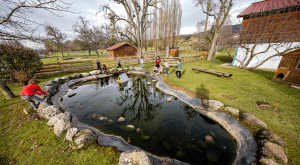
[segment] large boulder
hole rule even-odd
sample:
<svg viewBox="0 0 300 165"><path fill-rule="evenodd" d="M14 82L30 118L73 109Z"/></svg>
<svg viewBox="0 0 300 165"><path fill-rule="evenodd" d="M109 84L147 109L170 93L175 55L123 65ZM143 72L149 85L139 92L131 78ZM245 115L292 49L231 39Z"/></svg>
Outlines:
<svg viewBox="0 0 300 165"><path fill-rule="evenodd" d="M268 140L276 143L281 145L282 146L286 147L287 146L283 138L282 138L278 135L274 133L269 130L265 129L260 129L262 130L259 130L257 134L259 138L263 139L267 139Z"/></svg>
<svg viewBox="0 0 300 165"><path fill-rule="evenodd" d="M274 160L270 158L263 156L262 156L259 161L262 162L263 162L268 165L284 165L279 163L278 163Z"/></svg>
<svg viewBox="0 0 300 165"><path fill-rule="evenodd" d="M47 123L47 125L52 126L50 125L54 125L60 120L66 122L70 122L71 120L71 114L68 112L64 112L66 113L61 113L55 116L51 117Z"/></svg>
<svg viewBox="0 0 300 165"><path fill-rule="evenodd" d="M215 100L210 100L204 99L202 103L206 108L209 108L213 110L218 110L225 105L219 101Z"/></svg>
<svg viewBox="0 0 300 165"><path fill-rule="evenodd" d="M123 71L123 69L121 68L117 68L117 71Z"/></svg>
<svg viewBox="0 0 300 165"><path fill-rule="evenodd" d="M72 139L76 134L78 131L78 130L75 126L74 128L69 128L68 131L67 129L66 140L73 141Z"/></svg>
<svg viewBox="0 0 300 165"><path fill-rule="evenodd" d="M40 115L48 119L50 119L50 118L59 114L62 113L60 109L61 108L55 105L50 105L52 106L49 106L37 112L40 114Z"/></svg>
<svg viewBox="0 0 300 165"><path fill-rule="evenodd" d="M240 120L241 120L253 126L255 126L261 128L267 129L267 124L253 115L252 115L248 113L240 113L239 116Z"/></svg>
<svg viewBox="0 0 300 165"><path fill-rule="evenodd" d="M225 111L229 112L231 115L239 116L239 110L236 109L231 107L227 107L226 106Z"/></svg>
<svg viewBox="0 0 300 165"><path fill-rule="evenodd" d="M97 142L98 136L97 138L97 134L93 131L89 129L85 129L81 131L76 134L73 138L73 142L70 144L73 149L78 149L83 147L89 144Z"/></svg>
<svg viewBox="0 0 300 165"><path fill-rule="evenodd" d="M66 76L64 76L60 78L65 81L65 82L70 80L70 77Z"/></svg>
<svg viewBox="0 0 300 165"><path fill-rule="evenodd" d="M52 81L56 81L58 84L62 84L64 81L64 80L60 78L56 78Z"/></svg>
<svg viewBox="0 0 300 165"><path fill-rule="evenodd" d="M122 152L119 159L119 165L127 165L131 164L138 165L151 165L150 161L146 153L142 151L128 151L126 152Z"/></svg>
<svg viewBox="0 0 300 165"><path fill-rule="evenodd" d="M41 89L44 91L50 94L50 96L51 96L55 95L58 91L56 87L52 86L45 86Z"/></svg>
<svg viewBox="0 0 300 165"><path fill-rule="evenodd" d="M74 73L71 77L73 79L81 78L82 76L82 75L78 73Z"/></svg>
<svg viewBox="0 0 300 165"><path fill-rule="evenodd" d="M133 70L134 69L131 65L129 68L129 70Z"/></svg>
<svg viewBox="0 0 300 165"><path fill-rule="evenodd" d="M125 118L124 117L120 117L118 120L118 122L124 122L125 120Z"/></svg>
<svg viewBox="0 0 300 165"><path fill-rule="evenodd" d="M54 129L54 133L58 136L60 137L61 136L70 128L74 127L73 123L69 122L66 122L62 120L57 120L59 121L55 124Z"/></svg>
<svg viewBox="0 0 300 165"><path fill-rule="evenodd" d="M115 68L113 68L108 71L112 72L116 72L119 71Z"/></svg>
<svg viewBox="0 0 300 165"><path fill-rule="evenodd" d="M43 88L46 86L51 86L55 87L55 88L59 86L59 83L56 81L52 80L50 81L44 82L43 84Z"/></svg>
<svg viewBox="0 0 300 165"><path fill-rule="evenodd" d="M274 143L270 142L266 140L261 140L263 141L259 141L258 144L262 146L262 150L261 152L263 155L270 156L274 157L282 161L282 163L287 164L288 162L288 158L282 148L282 147Z"/></svg>
<svg viewBox="0 0 300 165"><path fill-rule="evenodd" d="M92 71L88 74L93 75L97 75L101 73L101 71L99 70L96 70Z"/></svg>
<svg viewBox="0 0 300 165"><path fill-rule="evenodd" d="M82 77L86 77L90 75L90 73L81 73Z"/></svg>

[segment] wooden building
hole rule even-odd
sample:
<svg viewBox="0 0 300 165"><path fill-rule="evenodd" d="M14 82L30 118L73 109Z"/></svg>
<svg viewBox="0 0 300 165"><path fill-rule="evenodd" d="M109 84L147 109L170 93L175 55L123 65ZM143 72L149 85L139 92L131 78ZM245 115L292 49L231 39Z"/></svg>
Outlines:
<svg viewBox="0 0 300 165"><path fill-rule="evenodd" d="M169 50L169 57L179 57L179 50L177 49L173 49Z"/></svg>
<svg viewBox="0 0 300 165"><path fill-rule="evenodd" d="M283 56L281 61L273 78L273 80L274 80L287 83L287 84L300 86L300 49L297 49L297 50L290 52L284 55Z"/></svg>
<svg viewBox="0 0 300 165"><path fill-rule="evenodd" d="M271 56L279 52L283 52L288 49L290 43L300 43L300 37L299 33L300 25L300 1L296 0L264 0L264 1L253 3L238 15L238 18L243 18L242 25L242 30L240 36L240 40L242 45L246 45L249 49L255 48L254 53L262 52L255 58L249 63L248 67L253 67L260 63ZM273 58L262 64L259 68L277 69L282 57L278 56ZM248 58L246 49L244 49L239 45L235 57L241 61ZM234 60L232 65L237 66L242 66L237 60ZM286 43L279 48L273 43Z"/></svg>
<svg viewBox="0 0 300 165"><path fill-rule="evenodd" d="M137 49L134 47L126 43L119 43L117 44L112 46L108 48L106 48L107 52L108 58L112 58L125 57L125 56L127 57L136 56L137 54Z"/></svg>

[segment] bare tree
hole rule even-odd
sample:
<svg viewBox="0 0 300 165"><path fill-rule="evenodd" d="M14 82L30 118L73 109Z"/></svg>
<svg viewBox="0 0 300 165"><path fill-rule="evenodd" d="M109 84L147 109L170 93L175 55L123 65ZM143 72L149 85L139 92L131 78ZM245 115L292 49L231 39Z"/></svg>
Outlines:
<svg viewBox="0 0 300 165"><path fill-rule="evenodd" d="M146 19L149 15L148 10L152 7L157 7L157 2L154 0L142 0L144 1L138 0L111 0L111 1L116 3L124 8L126 12L127 16L123 16L119 15L112 9L111 9L109 5L102 5L100 6L100 10L97 14L103 10L107 17L113 24L120 23L124 23L128 26L125 30L127 31L119 31L123 37L124 36L132 42L138 49L138 59L141 59L143 44L145 30L150 27L150 23L151 22Z"/></svg>
<svg viewBox="0 0 300 165"><path fill-rule="evenodd" d="M209 37L207 34L206 37L210 42L211 43L207 58L208 61L211 61L217 42L220 32L221 28L222 28L231 9L232 5L233 5L232 0L219 0L219 2L216 6L216 11L207 10L207 7L208 9L210 5L207 5L205 10L205 5L204 1L200 0L197 0L197 4L198 3L202 6L202 10L206 15L214 17L214 23L210 31L209 31L212 35L212 37Z"/></svg>
<svg viewBox="0 0 300 165"><path fill-rule="evenodd" d="M240 39L238 43L241 49L241 51L244 55L244 57L235 57L228 50L227 52L229 56L230 56L240 63L242 68L247 69L254 69L259 67L272 58L279 57L289 52L300 48L300 30L299 18L296 14L299 10L299 8L294 8L294 6L281 9L275 10L259 13L253 13L248 15L243 18L243 25L241 34ZM258 62L253 63L254 59L260 59Z"/></svg>
<svg viewBox="0 0 300 165"><path fill-rule="evenodd" d="M61 32L60 31L59 29L50 24L48 24L45 28L45 30L47 34L48 37L49 35L48 41L58 49L60 50L62 58L63 56L64 58L63 53L63 42L66 38L66 35Z"/></svg>
<svg viewBox="0 0 300 165"><path fill-rule="evenodd" d="M78 34L75 40L76 40L77 43L80 43L81 46L87 49L88 49L89 55L91 55L92 46L91 39L91 31L88 26L89 26L89 21L85 20L81 15L78 19L80 20L75 22L77 23L74 25L73 26L74 31Z"/></svg>

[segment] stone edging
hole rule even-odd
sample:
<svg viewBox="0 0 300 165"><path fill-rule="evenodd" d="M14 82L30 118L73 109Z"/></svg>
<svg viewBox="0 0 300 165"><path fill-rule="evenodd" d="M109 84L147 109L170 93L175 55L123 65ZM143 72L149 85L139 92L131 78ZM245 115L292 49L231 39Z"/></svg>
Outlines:
<svg viewBox="0 0 300 165"><path fill-rule="evenodd" d="M214 111L213 109L203 107L200 99L196 98L192 98L188 96L182 92L178 91L174 91L165 85L161 77L148 73L136 71L129 71L128 74L142 74L150 76L156 80L157 80L156 87L166 93L174 96L190 106L195 110L201 114L206 116L221 125L231 136L235 138L237 145L236 157L233 164L250 164L256 159L255 157L257 149L257 146L253 137L250 131L240 125L237 120L232 117L227 115L223 112ZM116 146L120 150L124 152L129 152L134 151L146 153L149 158L151 163L153 164L166 162L174 164L186 164L177 160L173 160L166 158L162 158L155 156L143 151L139 147L132 146L119 137L104 134L96 129L80 122L78 120L75 116L71 114L70 120L75 124L66 130L68 130L67 137L70 129L75 127L77 131L73 134L74 137L79 130L84 130L89 129L94 131L98 136L97 140L99 144L103 145L112 146ZM76 73L70 78L74 78L74 80L69 81L69 77L65 76L61 78L64 79L68 82L59 86L58 92L54 89L54 95L51 99L54 105L58 106L63 109L67 112L66 108L61 102L62 97L66 94L69 86L74 85L78 83L100 78L109 77L113 75L106 75L100 74L100 71L92 71L89 73L84 73L80 74ZM53 92L53 89L58 87L52 84L54 82L50 80L50 85L46 83L46 87L52 85L53 87L51 91L43 85L43 90L48 90L47 92ZM58 85L61 83L58 77L54 80ZM134 70L142 70L139 68L135 67ZM59 116L56 114L51 117ZM112 69L109 71L117 71ZM93 73L95 75L88 76ZM84 75L86 77L79 78ZM131 66L130 70L134 69ZM123 71L119 69L118 71ZM72 136L71 139L72 142Z"/></svg>

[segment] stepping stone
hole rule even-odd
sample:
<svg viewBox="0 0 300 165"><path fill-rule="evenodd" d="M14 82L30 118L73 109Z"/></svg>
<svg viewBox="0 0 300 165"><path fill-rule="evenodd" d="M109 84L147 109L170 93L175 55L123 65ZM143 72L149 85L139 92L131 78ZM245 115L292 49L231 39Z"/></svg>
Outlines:
<svg viewBox="0 0 300 165"><path fill-rule="evenodd" d="M95 113L92 117L93 119L98 117L97 116Z"/></svg>
<svg viewBox="0 0 300 165"><path fill-rule="evenodd" d="M151 85L151 82L147 82L147 85Z"/></svg>
<svg viewBox="0 0 300 165"><path fill-rule="evenodd" d="M263 129L262 129L258 131L258 137L264 139L266 139L272 142L274 142L281 145L281 146L285 147L287 146L283 138L282 138L278 135L274 133L269 130Z"/></svg>
<svg viewBox="0 0 300 165"><path fill-rule="evenodd" d="M133 125L127 125L126 128L126 130L131 131L135 129L135 126Z"/></svg>
<svg viewBox="0 0 300 165"><path fill-rule="evenodd" d="M108 118L103 116L102 116L98 118L99 120L104 121L108 120Z"/></svg>
<svg viewBox="0 0 300 165"><path fill-rule="evenodd" d="M172 99L174 98L171 97L167 98L167 102L168 100L169 102L173 100Z"/></svg>
<svg viewBox="0 0 300 165"><path fill-rule="evenodd" d="M77 94L75 93L70 93L69 92L68 97L71 97Z"/></svg>
<svg viewBox="0 0 300 165"><path fill-rule="evenodd" d="M108 119L108 124L113 124L114 122L114 120L110 119Z"/></svg>
<svg viewBox="0 0 300 165"><path fill-rule="evenodd" d="M261 109L267 109L272 105L270 103L264 102L256 101L256 103L260 108Z"/></svg>
<svg viewBox="0 0 300 165"><path fill-rule="evenodd" d="M124 117L120 117L118 120L118 122L124 122L125 120L125 118Z"/></svg>

